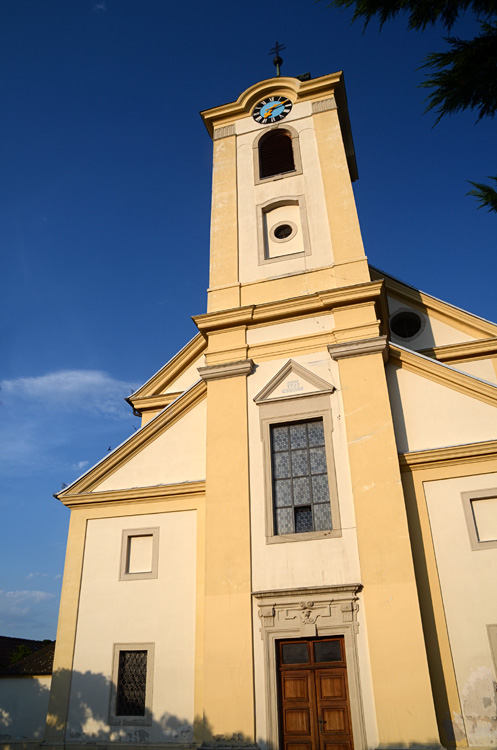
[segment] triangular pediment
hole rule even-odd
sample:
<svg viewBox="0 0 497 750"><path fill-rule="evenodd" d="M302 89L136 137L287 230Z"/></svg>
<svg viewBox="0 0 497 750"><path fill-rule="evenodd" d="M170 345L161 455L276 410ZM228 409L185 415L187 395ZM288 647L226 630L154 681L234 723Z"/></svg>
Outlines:
<svg viewBox="0 0 497 750"><path fill-rule="evenodd" d="M283 367L254 398L255 403L284 399L295 398L301 396L328 393L332 393L335 389L333 384L324 380L293 360L289 360Z"/></svg>

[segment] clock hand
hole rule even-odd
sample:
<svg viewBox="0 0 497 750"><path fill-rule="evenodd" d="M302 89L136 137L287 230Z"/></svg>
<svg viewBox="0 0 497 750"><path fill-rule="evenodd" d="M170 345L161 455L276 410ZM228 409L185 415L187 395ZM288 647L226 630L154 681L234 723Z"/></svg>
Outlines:
<svg viewBox="0 0 497 750"><path fill-rule="evenodd" d="M264 115L265 119L271 116L272 113L274 109L282 105L285 105L287 100L283 101L284 102L279 101L275 103L270 107L269 108Z"/></svg>

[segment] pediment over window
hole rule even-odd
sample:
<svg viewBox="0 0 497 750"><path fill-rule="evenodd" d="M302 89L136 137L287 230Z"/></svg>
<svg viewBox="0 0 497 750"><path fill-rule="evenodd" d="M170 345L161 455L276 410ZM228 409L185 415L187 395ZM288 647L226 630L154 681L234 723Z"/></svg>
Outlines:
<svg viewBox="0 0 497 750"><path fill-rule="evenodd" d="M305 368L293 360L289 360L284 366L254 398L255 403L259 404L263 402L284 399L295 398L300 396L327 393L331 393L335 390L335 386L331 383L326 381Z"/></svg>

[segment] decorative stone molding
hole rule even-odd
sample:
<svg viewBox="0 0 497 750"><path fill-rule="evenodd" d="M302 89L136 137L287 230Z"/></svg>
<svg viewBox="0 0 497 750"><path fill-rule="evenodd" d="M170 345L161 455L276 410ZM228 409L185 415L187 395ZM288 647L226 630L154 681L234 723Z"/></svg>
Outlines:
<svg viewBox="0 0 497 750"><path fill-rule="evenodd" d="M278 668L276 654L277 640L288 638L309 638L325 636L343 636L345 647L351 705L351 714L354 739L357 747L365 747L365 733L358 663L357 644L359 596L363 586L358 583L342 585L254 592L253 596L260 622L260 631L264 649L265 693L268 747L279 748L278 711Z"/></svg>
<svg viewBox="0 0 497 750"><path fill-rule="evenodd" d="M344 623L354 623L357 627L356 616L358 609L358 593L362 588L361 584L352 584L343 586L288 590L268 592L257 592L253 594L258 606L258 614L261 621L261 637L264 638L264 631L271 629L298 631L297 635L304 637L314 637L322 634L317 631L323 627L337 627ZM265 600L272 599L271 604Z"/></svg>
<svg viewBox="0 0 497 750"><path fill-rule="evenodd" d="M336 360L340 359L377 353L382 353L384 361L387 362L388 358L388 348L387 335L374 338L348 342L344 344L336 344L328 345L328 350L332 359Z"/></svg>
<svg viewBox="0 0 497 750"><path fill-rule="evenodd" d="M252 359L247 359L234 362L229 362L221 364L210 365L198 368L198 371L202 380L204 381L220 379L245 375L250 375L254 364Z"/></svg>
<svg viewBox="0 0 497 750"><path fill-rule="evenodd" d="M222 127L215 128L213 136L213 140L216 140L224 138L235 135L235 128L234 124L230 124Z"/></svg>
<svg viewBox="0 0 497 750"><path fill-rule="evenodd" d="M313 114L330 110L337 109L337 105L334 97L332 97L318 101L314 101L312 104L312 110Z"/></svg>
<svg viewBox="0 0 497 750"><path fill-rule="evenodd" d="M273 399L292 398L327 393L325 394L333 393L335 387L333 384L326 381L298 363L290 359L267 384L253 399L256 404L260 404L266 401ZM280 393L277 389L285 382L286 388Z"/></svg>

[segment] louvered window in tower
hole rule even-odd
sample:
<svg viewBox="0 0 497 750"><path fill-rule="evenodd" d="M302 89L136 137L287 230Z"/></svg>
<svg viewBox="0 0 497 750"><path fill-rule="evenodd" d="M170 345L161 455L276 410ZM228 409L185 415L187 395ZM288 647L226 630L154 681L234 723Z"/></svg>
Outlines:
<svg viewBox="0 0 497 750"><path fill-rule="evenodd" d="M259 161L260 179L266 178L286 173L295 171L295 162L291 135L288 131L281 129L276 129L270 131L261 138L259 142Z"/></svg>

